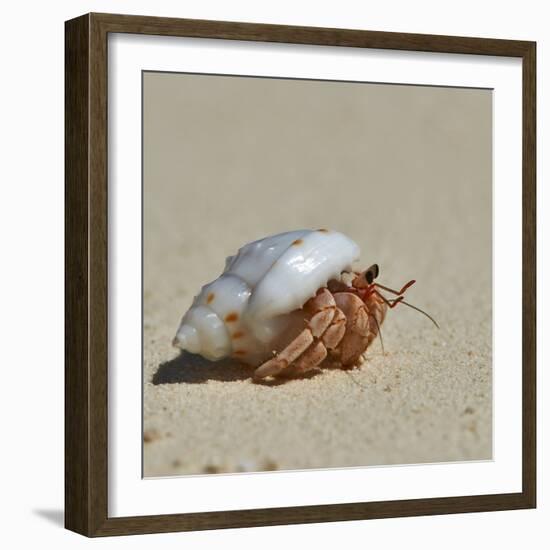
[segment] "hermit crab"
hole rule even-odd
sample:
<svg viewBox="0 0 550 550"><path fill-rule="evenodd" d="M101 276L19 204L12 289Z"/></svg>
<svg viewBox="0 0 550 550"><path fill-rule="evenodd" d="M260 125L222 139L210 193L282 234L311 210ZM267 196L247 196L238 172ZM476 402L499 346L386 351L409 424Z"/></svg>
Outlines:
<svg viewBox="0 0 550 550"><path fill-rule="evenodd" d="M435 323L429 315L403 300L403 294L415 281L411 280L397 291L375 282L380 270L376 264L363 271L353 270L352 264L359 259L359 246L345 234L324 229L291 231L270 236L244 245L235 256L228 256L223 274L203 287L182 319L173 342L174 346L214 361L227 357L232 357L255 367L254 378L261 379L270 376L295 376L319 366L329 354L342 368L350 368L360 364L367 349L378 335L388 309L402 303L424 313ZM381 291L389 292L395 296L389 300Z"/></svg>

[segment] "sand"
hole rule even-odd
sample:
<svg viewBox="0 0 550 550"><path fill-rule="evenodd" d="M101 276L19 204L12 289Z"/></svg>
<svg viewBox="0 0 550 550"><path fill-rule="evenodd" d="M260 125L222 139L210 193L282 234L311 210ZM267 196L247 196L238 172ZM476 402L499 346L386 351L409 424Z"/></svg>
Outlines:
<svg viewBox="0 0 550 550"><path fill-rule="evenodd" d="M151 74L145 78L144 208L144 476L160 476L247 471L304 469L490 459L492 455L491 158L491 95L490 91ZM384 354L378 339L367 352L365 364L350 372L327 368L301 379L256 384L250 378L252 370L229 360L215 363L176 350L170 345L179 321L202 284L220 275L225 259L244 243L275 232L306 227L330 227L346 233L362 247L362 265L380 264L380 282L397 287L413 277L417 282L408 292L408 300L430 312L441 326L439 330L421 315L402 306L390 311L382 327Z"/></svg>

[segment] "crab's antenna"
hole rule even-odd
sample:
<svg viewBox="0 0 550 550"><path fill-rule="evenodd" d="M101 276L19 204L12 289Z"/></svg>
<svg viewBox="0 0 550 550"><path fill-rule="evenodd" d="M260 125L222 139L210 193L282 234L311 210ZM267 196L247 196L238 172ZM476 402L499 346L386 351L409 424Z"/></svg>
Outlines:
<svg viewBox="0 0 550 550"><path fill-rule="evenodd" d="M400 301L398 302L402 304L403 304L421 313L425 316L439 329L440 329L440 327L433 317L426 312L416 306L413 305L401 299L402 300L392 300L392 302Z"/></svg>
<svg viewBox="0 0 550 550"><path fill-rule="evenodd" d="M385 286L377 282L373 284L377 287L396 295L401 295L410 287L414 284L415 284L416 280L411 280L405 284L400 290L396 290Z"/></svg>

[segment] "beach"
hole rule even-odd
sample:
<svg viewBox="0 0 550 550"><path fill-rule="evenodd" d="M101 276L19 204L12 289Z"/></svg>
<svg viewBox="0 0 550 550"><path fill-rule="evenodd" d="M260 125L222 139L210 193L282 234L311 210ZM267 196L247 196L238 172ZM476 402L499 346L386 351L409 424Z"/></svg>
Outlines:
<svg viewBox="0 0 550 550"><path fill-rule="evenodd" d="M485 460L492 459L492 251L491 91L461 89L156 74L144 78L143 301L143 374L144 476L161 476ZM360 244L362 269L378 262L380 283L398 289L411 278L417 281L407 292L407 300L436 318L439 329L420 313L401 305L389 312L382 326L383 345L378 337L367 351L365 363L350 371L326 367L298 379L252 381L252 368L229 359L215 362L174 349L171 344L181 318L202 286L220 275L227 257L247 242L285 230L322 227L341 231Z"/></svg>

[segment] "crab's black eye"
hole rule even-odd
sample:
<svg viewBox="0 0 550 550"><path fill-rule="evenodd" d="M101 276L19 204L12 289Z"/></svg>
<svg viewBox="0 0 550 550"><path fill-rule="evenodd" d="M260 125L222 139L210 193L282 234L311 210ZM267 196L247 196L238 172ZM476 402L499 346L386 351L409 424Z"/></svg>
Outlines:
<svg viewBox="0 0 550 550"><path fill-rule="evenodd" d="M378 275L379 273L379 268L377 264L373 264L365 273L365 277L368 284L372 284L374 280Z"/></svg>

